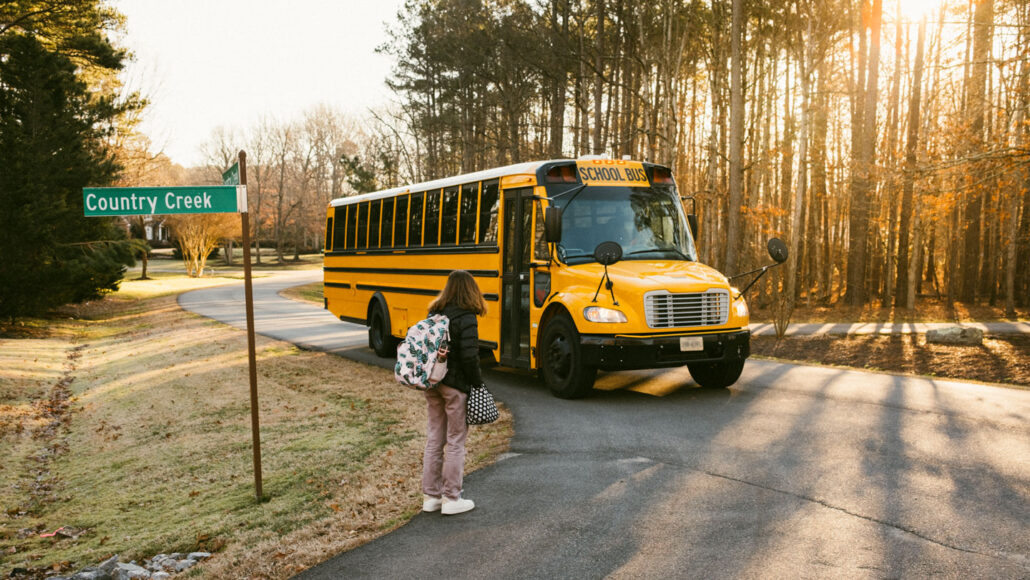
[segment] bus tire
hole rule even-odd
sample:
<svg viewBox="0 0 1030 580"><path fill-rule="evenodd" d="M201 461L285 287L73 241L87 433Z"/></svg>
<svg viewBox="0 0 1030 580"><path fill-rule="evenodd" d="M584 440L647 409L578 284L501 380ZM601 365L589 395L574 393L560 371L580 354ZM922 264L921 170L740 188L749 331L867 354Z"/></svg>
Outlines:
<svg viewBox="0 0 1030 580"><path fill-rule="evenodd" d="M550 320L544 330L540 344L540 376L545 385L549 388L554 396L565 399L572 399L585 397L591 393L597 372L597 367L584 367L579 335L574 324L567 316L559 315Z"/></svg>
<svg viewBox="0 0 1030 580"><path fill-rule="evenodd" d="M377 302L372 308L371 314L369 318L369 345L378 356L385 358L392 358L396 356L396 349L399 342L392 336L389 324L389 320L382 304Z"/></svg>
<svg viewBox="0 0 1030 580"><path fill-rule="evenodd" d="M745 360L731 361L700 363L687 364L691 377L703 388L712 389L719 389L726 388L734 384L739 378L743 369Z"/></svg>

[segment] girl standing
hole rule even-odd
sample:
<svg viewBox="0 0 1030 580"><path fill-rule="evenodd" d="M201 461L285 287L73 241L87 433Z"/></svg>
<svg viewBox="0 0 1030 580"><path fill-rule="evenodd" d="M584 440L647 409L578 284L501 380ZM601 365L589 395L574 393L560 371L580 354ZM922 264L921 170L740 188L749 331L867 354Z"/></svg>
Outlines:
<svg viewBox="0 0 1030 580"><path fill-rule="evenodd" d="M424 455L422 486L424 495L423 511L430 512L441 511L445 516L467 512L475 507L474 501L461 498L466 441L468 432L466 421L466 400L471 386L483 384L479 362L477 317L486 313L486 306L482 293L471 274L463 270L452 271L442 292L429 306L429 314L443 314L449 318L450 348L447 374L439 385L424 392L427 402L428 420L426 445Z"/></svg>

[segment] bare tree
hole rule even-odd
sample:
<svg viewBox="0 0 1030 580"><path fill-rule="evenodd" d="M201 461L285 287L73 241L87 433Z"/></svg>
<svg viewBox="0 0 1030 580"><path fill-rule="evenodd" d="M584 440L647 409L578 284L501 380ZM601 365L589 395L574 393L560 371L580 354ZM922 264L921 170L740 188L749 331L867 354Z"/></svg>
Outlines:
<svg viewBox="0 0 1030 580"><path fill-rule="evenodd" d="M167 223L170 227L174 238L181 250L188 277L203 277L207 257L223 238L235 236L239 228L239 219L236 214L176 214L167 217Z"/></svg>

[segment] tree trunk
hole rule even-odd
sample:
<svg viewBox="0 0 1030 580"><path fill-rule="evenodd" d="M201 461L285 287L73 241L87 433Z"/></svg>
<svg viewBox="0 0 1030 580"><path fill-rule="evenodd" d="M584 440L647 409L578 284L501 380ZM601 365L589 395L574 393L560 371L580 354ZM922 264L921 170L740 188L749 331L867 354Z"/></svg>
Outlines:
<svg viewBox="0 0 1030 580"><path fill-rule="evenodd" d="M1010 221L1006 251L1005 286L1005 315L1013 319L1016 315L1015 309L1017 302L1017 258L1022 245L1028 244L1026 237L1020 238L1020 203L1021 193L1030 199L1030 166L1024 165L1020 168L1014 169L1012 181L1015 186L1009 194L1010 201L1008 212ZM1030 148L1030 129L1027 125L1027 108L1030 104L1030 62L1023 60L1020 69L1016 102L1017 111L1012 122L1013 131L1018 135L1017 141L1025 148ZM1020 39L1020 46L1024 55L1030 47L1030 32L1024 26L1029 23L1030 10L1025 4L1019 18L1024 27ZM1030 207L1023 207L1024 219ZM1028 255L1023 253L1024 261Z"/></svg>
<svg viewBox="0 0 1030 580"><path fill-rule="evenodd" d="M968 100L972 150L977 153L985 148L984 139L986 108L986 91L988 59L993 21L993 0L980 0L976 5L974 20L971 84ZM975 183L967 189L964 216L965 235L963 243L961 300L973 303L976 299L977 283L980 279L981 221L983 217L983 194L979 183Z"/></svg>
<svg viewBox="0 0 1030 580"><path fill-rule="evenodd" d="M896 300L895 304L900 305L903 298L906 307L911 309L908 286L914 281L914 276L910 275L908 238L912 212L914 183L917 166L917 157L920 121L921 87L923 68L926 20L925 16L920 22L909 104L908 132L906 146L904 176L899 231L897 271L895 294Z"/></svg>
<svg viewBox="0 0 1030 580"><path fill-rule="evenodd" d="M792 107L791 92L789 88L784 91L784 102L783 119L784 131L781 143L780 185L775 201L778 206L784 208L789 207L790 201L790 194L793 183L794 142L795 134L795 121ZM784 66L785 85L790 88L790 60L786 59Z"/></svg>
<svg viewBox="0 0 1030 580"><path fill-rule="evenodd" d="M726 250L723 268L732 274L738 271L738 250L740 243L741 204L743 196L743 146L745 113L744 109L743 84L742 42L744 22L744 0L732 0L731 50L732 67L731 72L729 166L729 194L727 212Z"/></svg>
<svg viewBox="0 0 1030 580"><path fill-rule="evenodd" d="M598 155L604 153L604 145L602 140L603 118L602 98L603 92L604 48L605 0L595 0L596 6L596 30L595 47L596 52L595 59L594 111L593 153Z"/></svg>
<svg viewBox="0 0 1030 580"><path fill-rule="evenodd" d="M831 240L829 216L830 211L827 188L826 155L826 138L828 130L828 114L827 77L829 69L824 58L820 63L818 71L818 86L813 117L813 127L811 152L812 196L819 213L821 227L820 238L821 250L813 252L816 256L814 278L822 296L828 299L830 294L832 279L832 263L830 257Z"/></svg>
<svg viewBox="0 0 1030 580"><path fill-rule="evenodd" d="M903 51L902 1L898 0L897 5L895 33L895 59L889 100L888 133L885 164L889 167L889 177L886 189L885 200L888 207L888 228L886 232L887 242L885 272L882 288L882 304L887 305L893 301L896 281L898 231L897 174L898 165L897 144L900 120L900 96L901 74L903 62L907 65L909 44L906 31Z"/></svg>
<svg viewBox="0 0 1030 580"><path fill-rule="evenodd" d="M906 280L905 289L905 298L904 307L910 311L914 308L916 296L916 282L920 272L922 245L922 230L920 222L920 212L915 212L913 216L913 244L912 259L908 266L908 270L903 274ZM929 257L931 262L933 258L931 253ZM899 272L899 279L902 277Z"/></svg>
<svg viewBox="0 0 1030 580"><path fill-rule="evenodd" d="M881 41L882 0L873 0L869 21L870 25L869 54L867 62L868 76L861 101L861 126L852 130L860 130L860 136L857 143L858 150L853 155L851 186L852 198L849 219L849 257L847 271L847 302L853 306L863 306L867 301L866 277L868 241L868 232L870 225L870 194L875 188L874 166L875 156L880 45Z"/></svg>
<svg viewBox="0 0 1030 580"><path fill-rule="evenodd" d="M810 119L810 74L814 59L814 42L812 36L812 19L809 18L805 39L806 51L799 72L802 90L801 115L798 152L799 167L798 178L791 206L791 220L789 232L789 266L786 272L786 317L788 321L795 304L797 289L797 283L803 258L799 251L801 245L803 204L807 194L807 180L808 131Z"/></svg>
<svg viewBox="0 0 1030 580"><path fill-rule="evenodd" d="M723 83L722 78L725 68L724 56L721 42L723 25L722 14L723 1L719 0L712 6L712 18L713 40L709 78L712 106L708 144L708 160L706 186L706 200L702 206L704 223L701 229L701 250L704 254L706 262L720 261L725 257L718 252L716 245L719 236L721 221L719 206L720 187L719 168L722 159L720 143L720 136L725 107L721 90Z"/></svg>

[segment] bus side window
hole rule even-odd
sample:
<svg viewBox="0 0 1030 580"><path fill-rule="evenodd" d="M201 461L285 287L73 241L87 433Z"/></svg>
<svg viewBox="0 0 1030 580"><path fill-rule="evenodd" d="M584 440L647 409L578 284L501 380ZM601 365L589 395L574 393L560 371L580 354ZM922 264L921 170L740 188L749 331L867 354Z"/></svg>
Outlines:
<svg viewBox="0 0 1030 580"><path fill-rule="evenodd" d="M347 211L349 206L337 206L335 213L332 241L333 250L343 250L347 248L346 225L347 227Z"/></svg>
<svg viewBox="0 0 1030 580"><path fill-rule="evenodd" d="M442 222L441 227L441 245L454 245L457 241L458 214L459 210L458 197L459 188L455 186L443 190L441 217Z"/></svg>
<svg viewBox="0 0 1030 580"><path fill-rule="evenodd" d="M471 244L475 243L476 233L476 224L478 208L479 195L479 182L462 185L461 196L460 223L459 244Z"/></svg>
<svg viewBox="0 0 1030 580"><path fill-rule="evenodd" d="M425 226L424 231L423 246L434 246L439 244L440 212L440 190L432 190L426 192Z"/></svg>
<svg viewBox="0 0 1030 580"><path fill-rule="evenodd" d="M355 247L358 249L364 249L368 247L367 239L368 227L369 202L357 204L358 214L357 222L356 243Z"/></svg>
<svg viewBox="0 0 1030 580"><path fill-rule="evenodd" d="M328 217L326 222L325 235L325 240L324 238L325 246L324 251L332 251L333 247L332 248L333 229L334 217Z"/></svg>
<svg viewBox="0 0 1030 580"><path fill-rule="evenodd" d="M356 247L355 242L356 237L358 206L356 205L347 205L347 216L346 241L344 245L345 249L353 249Z"/></svg>
<svg viewBox="0 0 1030 580"><path fill-rule="evenodd" d="M424 193L419 193L411 195L411 205L409 227L408 243L409 247L418 247L422 245L422 238L424 203Z"/></svg>
<svg viewBox="0 0 1030 580"><path fill-rule="evenodd" d="M380 247L380 212L381 200L375 200L370 202L369 219L369 228L368 247L371 249Z"/></svg>
<svg viewBox="0 0 1030 580"><path fill-rule="evenodd" d="M492 180L483 183L482 188L481 200L479 208L479 237L478 242L482 244L497 245L498 218L499 200L499 184L498 180Z"/></svg>
<svg viewBox="0 0 1030 580"><path fill-rule="evenodd" d="M395 247L405 247L407 244L406 240L408 223L408 214L410 195L404 195L396 199L396 205L394 228L394 238L393 242Z"/></svg>
<svg viewBox="0 0 1030 580"><path fill-rule="evenodd" d="M396 198L392 197L383 200L382 219L382 240L381 247L388 248L393 246L393 242L392 238L393 230L394 207Z"/></svg>

